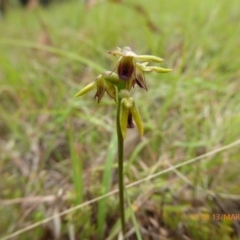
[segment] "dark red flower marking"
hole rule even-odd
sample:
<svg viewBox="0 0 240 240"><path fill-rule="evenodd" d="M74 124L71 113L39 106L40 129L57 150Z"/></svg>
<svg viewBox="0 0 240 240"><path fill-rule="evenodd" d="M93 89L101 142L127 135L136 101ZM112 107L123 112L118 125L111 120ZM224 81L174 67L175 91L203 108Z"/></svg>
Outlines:
<svg viewBox="0 0 240 240"><path fill-rule="evenodd" d="M134 128L134 125L132 115L130 112L128 115L128 123L127 128Z"/></svg>
<svg viewBox="0 0 240 240"><path fill-rule="evenodd" d="M134 71L134 61L132 57L122 57L122 58L119 63L118 67L117 71L118 69L118 75L120 79L126 80L126 81L130 79Z"/></svg>

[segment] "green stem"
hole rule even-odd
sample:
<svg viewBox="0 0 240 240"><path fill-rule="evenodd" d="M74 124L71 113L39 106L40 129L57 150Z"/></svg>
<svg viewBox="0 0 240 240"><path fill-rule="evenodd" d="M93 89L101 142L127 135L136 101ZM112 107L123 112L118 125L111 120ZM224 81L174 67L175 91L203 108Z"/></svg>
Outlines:
<svg viewBox="0 0 240 240"><path fill-rule="evenodd" d="M123 236L125 233L125 217L124 198L124 184L123 165L123 152L124 148L123 143L123 138L121 130L120 121L120 106L121 100L119 96L118 100L117 115L116 123L118 140L118 170L119 194L119 200L120 208L121 220L122 230Z"/></svg>

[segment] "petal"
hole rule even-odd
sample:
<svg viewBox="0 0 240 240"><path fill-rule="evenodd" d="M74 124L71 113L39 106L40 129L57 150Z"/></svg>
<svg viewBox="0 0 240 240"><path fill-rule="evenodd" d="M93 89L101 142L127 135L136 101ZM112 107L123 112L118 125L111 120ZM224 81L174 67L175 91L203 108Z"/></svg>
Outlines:
<svg viewBox="0 0 240 240"><path fill-rule="evenodd" d="M149 67L148 65L147 67L148 63L149 62L146 62L142 63L136 63L137 69L142 70L140 71L148 72L152 71Z"/></svg>
<svg viewBox="0 0 240 240"><path fill-rule="evenodd" d="M99 99L96 101L99 103L104 95L105 91L104 79L98 79L97 84L97 91L94 97L95 98Z"/></svg>
<svg viewBox="0 0 240 240"><path fill-rule="evenodd" d="M108 95L116 101L116 90L114 85L110 83L106 82L105 83L105 88Z"/></svg>
<svg viewBox="0 0 240 240"><path fill-rule="evenodd" d="M149 63L150 62L145 62L141 63L137 63L137 67L139 67L139 69L144 70L142 69L146 68Z"/></svg>
<svg viewBox="0 0 240 240"><path fill-rule="evenodd" d="M135 83L141 88L145 89L147 92L147 87L145 79L144 72L140 70L138 70L135 78Z"/></svg>
<svg viewBox="0 0 240 240"><path fill-rule="evenodd" d="M131 57L135 57L138 55L132 51L130 47L124 47L122 51L122 56Z"/></svg>
<svg viewBox="0 0 240 240"><path fill-rule="evenodd" d="M119 48L116 48L116 50L110 51L108 53L113 55L116 56L121 56L130 57L134 57L138 55L136 53L132 51L130 47L124 47L123 49Z"/></svg>
<svg viewBox="0 0 240 240"><path fill-rule="evenodd" d="M159 62L163 62L163 59L155 56L149 55L138 55L134 57L136 58L135 59L139 60L140 61L148 61Z"/></svg>
<svg viewBox="0 0 240 240"><path fill-rule="evenodd" d="M90 91L96 86L96 82L93 82L91 83L86 86L75 95L74 97L78 97L83 95Z"/></svg>
<svg viewBox="0 0 240 240"><path fill-rule="evenodd" d="M142 137L144 133L144 131L143 126L140 114L139 113L135 106L135 103L132 108L131 107L130 111L135 122L137 126L139 132Z"/></svg>
<svg viewBox="0 0 240 240"><path fill-rule="evenodd" d="M133 57L122 57L119 62L118 68L117 71L118 69L118 74L119 78L125 80L129 80L131 78L135 68L135 65Z"/></svg>
<svg viewBox="0 0 240 240"><path fill-rule="evenodd" d="M127 137L126 136L128 126L129 127L133 127L133 124L131 115L128 114L130 114L130 110L133 106L133 99L131 98L124 98L121 100L120 113L120 125L123 138Z"/></svg>
<svg viewBox="0 0 240 240"><path fill-rule="evenodd" d="M149 68L153 71L157 72L158 73L167 73L173 70L171 69L167 69L153 66L149 66Z"/></svg>
<svg viewBox="0 0 240 240"><path fill-rule="evenodd" d="M121 102L120 112L120 116L118 117L120 117L119 121L120 121L121 132L123 137L123 139L125 139L127 131L128 119L129 112L129 108L127 106L126 108L127 104L128 103L124 103L128 100L125 98L123 98Z"/></svg>
<svg viewBox="0 0 240 240"><path fill-rule="evenodd" d="M122 48L118 48L118 46L115 50L111 51L108 52L108 53L113 55L116 56L123 56L121 49Z"/></svg>
<svg viewBox="0 0 240 240"><path fill-rule="evenodd" d="M102 75L104 79L108 82L113 83L119 83L119 79L116 73L109 71L107 71L102 74Z"/></svg>

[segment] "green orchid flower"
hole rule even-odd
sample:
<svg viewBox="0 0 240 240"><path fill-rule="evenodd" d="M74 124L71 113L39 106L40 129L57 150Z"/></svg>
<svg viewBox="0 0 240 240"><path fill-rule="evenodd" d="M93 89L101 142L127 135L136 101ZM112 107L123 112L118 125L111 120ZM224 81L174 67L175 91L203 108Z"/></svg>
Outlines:
<svg viewBox="0 0 240 240"><path fill-rule="evenodd" d="M119 79L117 75L115 73L108 71L107 71L102 74L101 74L96 77L94 82L92 82L86 86L75 95L75 97L78 97L83 95L89 92L95 88L97 88L97 91L94 97L97 101L99 103L103 97L106 91L108 95L116 101L117 101L116 96L116 91L115 84L119 83Z"/></svg>
<svg viewBox="0 0 240 240"><path fill-rule="evenodd" d="M163 59L155 56L149 55L138 55L134 52L132 51L130 47L124 47L123 49L119 48L113 51L110 51L109 53L120 58L119 59L117 66L117 71L119 79L124 80L127 82L127 89L129 90L137 84L140 88L147 90L147 87L145 79L144 72L149 72L154 71L160 73L166 73L171 71L171 69L167 69L161 68L154 66L147 66L148 62L155 62L159 63L163 62Z"/></svg>
<svg viewBox="0 0 240 240"><path fill-rule="evenodd" d="M135 105L134 99L130 97L130 93L126 90L122 90L120 93L121 100L120 113L120 122L121 130L123 138L126 138L127 128L134 128L133 119L136 124L140 135L141 136L143 136L144 131L142 122L141 117Z"/></svg>

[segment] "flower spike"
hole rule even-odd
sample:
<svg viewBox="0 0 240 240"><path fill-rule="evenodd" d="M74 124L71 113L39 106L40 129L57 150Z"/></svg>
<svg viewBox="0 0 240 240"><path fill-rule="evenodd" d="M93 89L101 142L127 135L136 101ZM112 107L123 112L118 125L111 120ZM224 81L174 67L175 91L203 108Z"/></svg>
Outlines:
<svg viewBox="0 0 240 240"><path fill-rule="evenodd" d="M124 184L124 140L127 134L127 128L133 128L135 123L139 132L140 136L143 136L144 130L141 117L135 105L134 99L130 97L130 90L136 85L143 89L147 90L147 86L144 73L147 72L166 73L172 70L170 69L166 69L155 66L149 66L149 62L161 63L163 59L155 56L147 55L139 55L132 51L130 47L124 47L123 49L119 48L118 49L108 52L119 59L114 71L107 71L99 75L94 82L90 83L75 95L77 97L86 94L94 88L98 88L94 97L98 103L101 101L106 91L110 97L114 99L117 104L117 116L116 127L118 143L118 169L120 209L121 217L122 235L124 235L126 227L125 220Z"/></svg>
<svg viewBox="0 0 240 240"><path fill-rule="evenodd" d="M147 85L145 78L145 72L167 73L171 71L171 69L167 69L156 66L151 66L150 63L152 62L159 63L164 62L162 58L150 55L139 55L132 51L130 47L125 47L123 48L117 48L109 53L116 57L118 57L118 61L116 69L117 74L113 71L107 71L97 76L97 77L93 82L89 84L77 93L75 97L81 96L96 88L97 90L94 96L98 103L101 101L105 93L105 92L120 105L118 105L119 109L119 123L121 131L123 138L126 138L127 128L133 128L135 123L141 136L143 135L143 126L140 114L136 108L133 100L130 96L130 90L136 85L143 89L148 90Z"/></svg>

